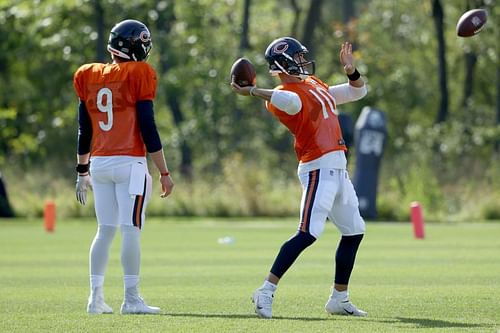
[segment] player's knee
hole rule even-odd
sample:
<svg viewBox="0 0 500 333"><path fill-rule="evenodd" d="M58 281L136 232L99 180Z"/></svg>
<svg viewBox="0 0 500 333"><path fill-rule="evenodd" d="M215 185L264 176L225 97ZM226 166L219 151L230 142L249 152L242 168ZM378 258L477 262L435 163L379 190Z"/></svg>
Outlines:
<svg viewBox="0 0 500 333"><path fill-rule="evenodd" d="M296 247L301 249L302 250L308 247L313 244L316 240L318 238L314 237L311 233L299 231L297 234L288 241L289 242L293 243Z"/></svg>
<svg viewBox="0 0 500 333"><path fill-rule="evenodd" d="M361 234L351 235L343 235L341 239L341 244L346 247L349 248L354 247L352 248L357 248L361 242L364 236L364 235L362 232Z"/></svg>
<svg viewBox="0 0 500 333"><path fill-rule="evenodd" d="M121 226L120 224L120 229L122 233L140 233L140 229L135 226L131 225L126 225L122 224Z"/></svg>
<svg viewBox="0 0 500 333"><path fill-rule="evenodd" d="M323 223L317 223L311 225L308 233L316 239L320 239L319 238L323 233L325 226L325 224Z"/></svg>
<svg viewBox="0 0 500 333"><path fill-rule="evenodd" d="M123 240L125 241L136 240L138 241L140 238L141 230L138 228L134 226L128 225L121 225L120 228Z"/></svg>
<svg viewBox="0 0 500 333"><path fill-rule="evenodd" d="M99 225L98 228L96 237L100 239L112 240L114 238L117 228L116 226L110 225Z"/></svg>

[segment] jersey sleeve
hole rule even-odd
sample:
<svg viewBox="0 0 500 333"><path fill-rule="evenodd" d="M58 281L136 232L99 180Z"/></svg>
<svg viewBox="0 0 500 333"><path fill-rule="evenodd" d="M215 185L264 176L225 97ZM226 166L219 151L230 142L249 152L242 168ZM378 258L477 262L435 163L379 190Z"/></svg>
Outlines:
<svg viewBox="0 0 500 333"><path fill-rule="evenodd" d="M84 101L86 97L85 95L85 91L84 86L85 86L84 81L86 65L82 65L75 73L73 79L73 85L76 93L80 99L80 100Z"/></svg>
<svg viewBox="0 0 500 333"><path fill-rule="evenodd" d="M156 73L152 67L148 64L144 62L138 62L134 74L134 80L132 80L134 86L133 89L136 94L136 101L154 100L156 95L157 82L157 78Z"/></svg>
<svg viewBox="0 0 500 333"><path fill-rule="evenodd" d="M265 105L267 110L273 114L278 114L276 113L283 112L283 113L285 112L281 110L270 102L271 101L265 101ZM275 90L281 90L283 89L283 85L278 85L278 86L273 89Z"/></svg>
<svg viewBox="0 0 500 333"><path fill-rule="evenodd" d="M361 87L355 87L347 83L336 85L329 87L329 91L335 99L338 105L343 104L350 102L356 101L364 97L367 93L366 84Z"/></svg>

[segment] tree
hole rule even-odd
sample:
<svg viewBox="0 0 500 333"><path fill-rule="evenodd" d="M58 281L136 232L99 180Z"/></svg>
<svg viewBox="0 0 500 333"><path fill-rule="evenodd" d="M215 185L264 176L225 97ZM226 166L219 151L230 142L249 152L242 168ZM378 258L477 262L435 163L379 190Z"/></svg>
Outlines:
<svg viewBox="0 0 500 333"><path fill-rule="evenodd" d="M174 48L169 45L173 37L170 34L172 27L176 22L174 6L174 2L168 4L161 2L157 8L158 18L156 21L156 28L158 32L160 62L160 77L166 77L170 69L178 65L176 55L174 52ZM180 99L184 96L182 91L178 86L170 85L172 86L165 85L163 86L167 104L172 114L172 118L180 136L180 151L181 155L180 168L180 173L188 179L192 179L192 151L184 135L182 130L185 120L185 116L182 110Z"/></svg>
<svg viewBox="0 0 500 333"><path fill-rule="evenodd" d="M297 0L290 0L290 4L292 8L294 15L294 17L292 21L291 30L291 36L296 36L298 35L298 31L297 31L299 24L301 9L297 2Z"/></svg>
<svg viewBox="0 0 500 333"><path fill-rule="evenodd" d="M97 33L96 46L96 60L99 62L105 62L106 57L107 57L105 49L104 24L105 26L104 17L105 15L103 7L100 0L94 0L93 3L94 3L95 23Z"/></svg>
<svg viewBox="0 0 500 333"><path fill-rule="evenodd" d="M242 25L242 30L240 38L240 50L244 50L250 48L249 37L248 39L249 30L250 12L251 0L244 0L244 5Z"/></svg>
<svg viewBox="0 0 500 333"><path fill-rule="evenodd" d="M303 44L307 46L311 57L314 57L314 53L315 49L314 44L314 32L316 27L320 24L321 20L321 11L323 0L311 0L310 5L307 16L304 26L303 33L301 40Z"/></svg>
<svg viewBox="0 0 500 333"><path fill-rule="evenodd" d="M438 51L437 49L438 61L439 86L441 97L440 105L436 119L436 123L440 123L445 121L448 115L448 88L447 84L446 51L444 35L444 11L440 0L432 0L432 12L435 25L436 32L436 36L438 43Z"/></svg>

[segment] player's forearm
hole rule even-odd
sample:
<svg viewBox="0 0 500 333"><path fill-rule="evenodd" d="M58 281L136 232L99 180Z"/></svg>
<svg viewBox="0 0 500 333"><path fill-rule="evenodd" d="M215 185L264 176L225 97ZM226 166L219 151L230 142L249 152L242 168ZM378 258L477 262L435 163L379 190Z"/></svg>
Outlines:
<svg viewBox="0 0 500 333"><path fill-rule="evenodd" d="M77 153L80 155L84 155L90 152L92 136L92 127L90 117L88 113L84 102L80 100L78 110L78 121L79 127L78 131L77 148Z"/></svg>
<svg viewBox="0 0 500 333"><path fill-rule="evenodd" d="M274 91L273 89L269 89L257 88L256 86L250 89L250 95L253 96L261 98L267 101L271 101L271 97Z"/></svg>
<svg viewBox="0 0 500 333"><path fill-rule="evenodd" d="M360 87L356 87L347 83L338 85L330 86L329 91L335 99L337 105L345 104L346 103L356 101L362 98L367 94L367 90L364 84Z"/></svg>
<svg viewBox="0 0 500 333"><path fill-rule="evenodd" d="M87 164L89 163L90 153L86 153L88 154L79 155L78 153L77 158L77 163L80 164Z"/></svg>
<svg viewBox="0 0 500 333"><path fill-rule="evenodd" d="M161 175L162 174L168 173L168 168L165 160L164 155L163 149L158 150L158 151L150 153L149 154L153 162Z"/></svg>

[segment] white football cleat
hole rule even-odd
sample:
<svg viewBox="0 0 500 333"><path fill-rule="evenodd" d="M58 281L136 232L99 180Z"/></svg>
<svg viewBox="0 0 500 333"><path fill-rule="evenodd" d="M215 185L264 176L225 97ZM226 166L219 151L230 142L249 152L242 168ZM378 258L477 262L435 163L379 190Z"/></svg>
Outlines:
<svg viewBox="0 0 500 333"><path fill-rule="evenodd" d="M149 306L146 304L142 297L138 296L133 297L125 299L121 306L120 314L160 314L160 307Z"/></svg>
<svg viewBox="0 0 500 333"><path fill-rule="evenodd" d="M113 312L112 308L109 306L104 302L104 298L102 294L102 289L98 290L95 290L89 297L87 308L87 312L90 314L112 314Z"/></svg>
<svg viewBox="0 0 500 333"><path fill-rule="evenodd" d="M364 317L368 315L365 311L359 309L354 305L347 299L345 300L341 300L330 298L326 304L325 309L329 314L333 314L351 316L357 316Z"/></svg>
<svg viewBox="0 0 500 333"><path fill-rule="evenodd" d="M260 288L255 291L252 297L252 301L255 306L255 311L257 315L261 318L272 318L272 304L274 295L273 291L265 289Z"/></svg>

